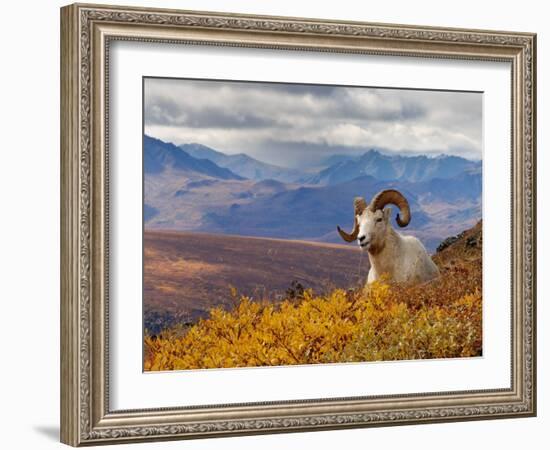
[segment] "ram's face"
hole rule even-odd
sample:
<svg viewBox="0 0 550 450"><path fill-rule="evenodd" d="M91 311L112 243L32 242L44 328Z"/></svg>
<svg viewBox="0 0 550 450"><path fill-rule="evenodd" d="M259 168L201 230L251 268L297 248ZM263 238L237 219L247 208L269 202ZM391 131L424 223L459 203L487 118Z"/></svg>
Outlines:
<svg viewBox="0 0 550 450"><path fill-rule="evenodd" d="M389 204L394 204L399 207L400 212L396 217L397 224L401 227L407 226L410 221L411 217L409 205L406 199L399 191L392 189L387 189L380 192L374 196L369 205L363 197L355 197L354 202L354 223L353 230L349 234L337 225L337 231L345 242L353 242L357 240L361 248L369 250L372 254L383 247L383 245L387 228L391 226L389 219L391 212L390 208L384 208Z"/></svg>
<svg viewBox="0 0 550 450"><path fill-rule="evenodd" d="M389 221L391 214L391 208L380 209L373 211L368 208L367 207L357 218L359 229L357 241L361 249L373 252L382 247L384 238L385 238L387 227L390 226Z"/></svg>

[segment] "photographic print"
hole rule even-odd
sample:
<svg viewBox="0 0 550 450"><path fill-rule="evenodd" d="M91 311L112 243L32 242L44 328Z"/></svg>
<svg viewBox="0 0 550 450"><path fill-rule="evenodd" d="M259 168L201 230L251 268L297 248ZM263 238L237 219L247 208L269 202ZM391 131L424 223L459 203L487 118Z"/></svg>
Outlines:
<svg viewBox="0 0 550 450"><path fill-rule="evenodd" d="M144 77L143 82L143 370L156 371L475 357L482 356L482 93L372 87Z"/></svg>

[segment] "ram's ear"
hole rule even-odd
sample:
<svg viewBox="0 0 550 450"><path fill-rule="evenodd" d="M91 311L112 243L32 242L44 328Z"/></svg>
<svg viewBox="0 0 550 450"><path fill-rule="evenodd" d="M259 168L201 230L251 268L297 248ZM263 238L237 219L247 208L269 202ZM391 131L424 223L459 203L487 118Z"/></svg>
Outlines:
<svg viewBox="0 0 550 450"><path fill-rule="evenodd" d="M384 216L384 220L388 223L391 216L391 214L392 208L390 207L386 207L388 208L384 208L383 212Z"/></svg>

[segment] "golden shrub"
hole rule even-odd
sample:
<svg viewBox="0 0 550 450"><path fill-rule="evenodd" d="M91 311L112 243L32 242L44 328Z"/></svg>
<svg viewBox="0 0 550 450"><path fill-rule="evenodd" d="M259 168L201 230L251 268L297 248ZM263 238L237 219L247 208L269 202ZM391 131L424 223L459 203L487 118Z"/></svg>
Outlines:
<svg viewBox="0 0 550 450"><path fill-rule="evenodd" d="M166 330L158 336L145 336L145 369L149 371L326 363L477 356L481 354L482 335L481 322L482 305L481 284L481 259L442 268L442 275L434 281L414 286L393 284L383 280L370 285L362 292L354 292L337 289L325 296L318 296L307 289L299 299L288 299L276 305L268 302L258 303L246 297L240 298L234 308L228 311L218 308L211 310L209 318L201 320L184 332L176 329Z"/></svg>

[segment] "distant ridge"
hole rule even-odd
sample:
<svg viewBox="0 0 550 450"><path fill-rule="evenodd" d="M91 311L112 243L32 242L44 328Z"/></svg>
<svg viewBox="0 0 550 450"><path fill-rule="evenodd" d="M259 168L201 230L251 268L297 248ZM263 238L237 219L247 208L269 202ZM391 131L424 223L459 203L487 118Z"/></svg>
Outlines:
<svg viewBox="0 0 550 450"><path fill-rule="evenodd" d="M287 183L296 181L303 177L305 174L298 170L281 167L259 161L252 157L242 153L230 155L223 153L201 144L193 143L180 145L179 148L196 158L207 159L220 166L228 169L242 177L253 180L259 181L269 179Z"/></svg>
<svg viewBox="0 0 550 450"><path fill-rule="evenodd" d="M419 156L386 155L374 149L372 149L357 157L335 155L327 159L332 165L317 174L302 180L306 183L312 184L331 185L345 182L364 175L370 175L382 181L394 180L414 182L421 182L436 178L445 179L454 177L467 170L481 169L481 162L468 160L457 156L443 155L431 158L423 155Z"/></svg>
<svg viewBox="0 0 550 450"><path fill-rule="evenodd" d="M164 142L158 139L145 135L143 141L143 161L145 174L159 174L170 168L177 171L197 173L225 180L242 180L242 177L234 173L229 169L220 167L210 160L195 158L173 144Z"/></svg>

